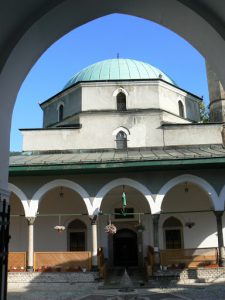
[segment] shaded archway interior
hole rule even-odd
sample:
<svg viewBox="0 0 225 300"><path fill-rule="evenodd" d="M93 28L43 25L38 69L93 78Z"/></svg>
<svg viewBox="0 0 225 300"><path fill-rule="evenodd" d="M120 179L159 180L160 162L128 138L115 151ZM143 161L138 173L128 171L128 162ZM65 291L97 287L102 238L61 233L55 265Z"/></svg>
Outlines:
<svg viewBox="0 0 225 300"><path fill-rule="evenodd" d="M77 227L78 231L69 229L70 223L76 220L83 223L85 227L88 222L89 225L89 220L87 210L84 202L82 198L79 194L68 188L60 186L49 191L43 196L39 205L37 218L36 218L34 230L35 230L35 241L34 245L35 251L66 251L72 248L70 241L70 233L74 236L77 234L71 232L81 232ZM58 226L65 226L65 231L61 234L56 231L53 227ZM87 247L87 243L85 243L85 248ZM44 235L40 234L45 231Z"/></svg>
<svg viewBox="0 0 225 300"><path fill-rule="evenodd" d="M9 202L11 211L10 224L10 236L11 236L9 244L9 251L13 251L15 249L18 251L27 251L28 241L28 235L23 233L28 231L27 230L27 221L24 216L24 209L20 199L13 193L11 193L10 200Z"/></svg>
<svg viewBox="0 0 225 300"><path fill-rule="evenodd" d="M169 218L172 216L178 219L183 225L182 234L185 237L182 243L182 247L186 247L187 244L189 248L204 247L212 243L217 241L215 222L215 217L213 211L213 205L209 195L207 192L197 185L189 182L184 182L173 187L166 195L163 201L162 206L162 214L160 219L162 224ZM166 249L165 232L163 237L161 237L161 242ZM189 223L193 223L193 227L188 227ZM209 226L205 226L206 223Z"/></svg>

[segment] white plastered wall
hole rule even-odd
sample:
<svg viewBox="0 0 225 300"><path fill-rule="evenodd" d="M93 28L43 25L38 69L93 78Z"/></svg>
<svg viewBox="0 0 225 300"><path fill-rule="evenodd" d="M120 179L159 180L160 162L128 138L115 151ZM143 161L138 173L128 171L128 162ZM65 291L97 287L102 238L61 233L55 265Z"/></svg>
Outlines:
<svg viewBox="0 0 225 300"><path fill-rule="evenodd" d="M61 188L64 194L62 198L59 197L60 188L57 188L50 191L44 195L39 205L38 212L39 213L36 219L34 226L34 239L34 251L68 251L67 228L69 224L72 220L78 219L85 223L87 228L86 235L86 249L91 249L91 224L88 215L80 216L72 216L72 214L87 214L87 210L84 203L83 199L78 194L71 190L67 188ZM55 229L54 231L54 226L59 225L59 219L58 214L68 214L68 216L61 216L60 224L66 227L65 231L59 234ZM56 214L58 216L51 216L52 214ZM45 214L50 215L48 216L41 216Z"/></svg>
<svg viewBox="0 0 225 300"><path fill-rule="evenodd" d="M11 207L10 227L10 231L9 233L11 237L9 244L9 251L27 251L28 241L28 228L27 221L23 215L24 215L24 209L21 200L13 193L11 193L10 200L9 202Z"/></svg>
<svg viewBox="0 0 225 300"><path fill-rule="evenodd" d="M212 201L207 193L196 185L191 183L187 182L187 185L185 182L176 186L169 191L166 195L163 201L162 206L162 211L163 213L160 217L160 248L165 250L165 244L163 226L164 221L168 218L172 216L179 219L183 225L183 242L184 248L198 248L217 247L218 244L217 235L216 218L213 212L195 212L193 211L212 210L213 208ZM185 223L190 221L196 223L192 228L188 228ZM182 212L189 211L191 212L187 213L171 213L174 212ZM185 192L186 185L188 187L188 191Z"/></svg>

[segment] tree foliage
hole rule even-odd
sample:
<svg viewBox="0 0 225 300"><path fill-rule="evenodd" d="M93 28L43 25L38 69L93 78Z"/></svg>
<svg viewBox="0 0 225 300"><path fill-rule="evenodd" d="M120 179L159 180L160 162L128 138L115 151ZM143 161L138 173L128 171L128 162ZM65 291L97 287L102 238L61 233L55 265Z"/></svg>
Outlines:
<svg viewBox="0 0 225 300"><path fill-rule="evenodd" d="M205 123L209 122L209 109L202 100L199 105L200 107L200 122Z"/></svg>

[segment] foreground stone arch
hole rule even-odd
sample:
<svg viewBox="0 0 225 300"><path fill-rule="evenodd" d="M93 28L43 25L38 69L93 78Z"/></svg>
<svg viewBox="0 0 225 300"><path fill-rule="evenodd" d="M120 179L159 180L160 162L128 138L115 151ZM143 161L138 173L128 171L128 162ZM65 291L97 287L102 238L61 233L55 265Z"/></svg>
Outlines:
<svg viewBox="0 0 225 300"><path fill-rule="evenodd" d="M0 188L7 189L8 157L10 125L13 108L17 94L22 83L27 74L35 62L48 47L58 39L73 29L87 22L112 13L122 13L136 16L151 20L172 30L190 42L195 48L199 50L217 73L225 86L225 62L224 58L225 48L224 21L219 15L222 12L216 4L202 4L197 1L191 5L189 1L181 0L173 0L169 1L161 0L143 0L140 6L139 0L125 0L119 4L112 0L107 1L101 0L85 0L81 2L70 0L56 1L50 5L47 1L40 1L40 6L21 2L14 3L14 9L18 10L17 19L13 20L6 12L11 13L9 9L5 9L7 4L1 4L2 20L5 21L4 31L1 36L0 45L1 54L0 59L0 100L1 104L0 119L0 140L5 142L1 143L0 156Z"/></svg>

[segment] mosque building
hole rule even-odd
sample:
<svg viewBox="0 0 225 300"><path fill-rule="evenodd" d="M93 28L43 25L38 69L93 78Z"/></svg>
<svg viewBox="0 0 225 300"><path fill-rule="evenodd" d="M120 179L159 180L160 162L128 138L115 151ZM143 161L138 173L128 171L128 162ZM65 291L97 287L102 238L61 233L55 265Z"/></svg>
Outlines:
<svg viewBox="0 0 225 300"><path fill-rule="evenodd" d="M221 266L225 264L223 239L225 234L223 227L224 221L225 184L224 113L224 95L222 89L210 89L212 123L202 123L200 119L200 105L202 99L178 86L167 74L149 64L137 60L117 58L101 61L87 67L76 74L67 82L62 91L40 104L43 114L43 128L20 129L23 136L23 148L21 153L12 153L10 157L9 180L11 212L11 230L10 253L11 257L24 253L25 268L29 270L38 270L42 268L63 265L70 269L74 252L81 267L85 260L90 262L85 267L95 269L99 266L98 255L101 248L108 266L143 266L151 250L154 257L154 264L169 267L175 265L197 266L206 263L218 264ZM209 70L209 83L217 81ZM17 267L14 262L9 262L9 268Z"/></svg>

